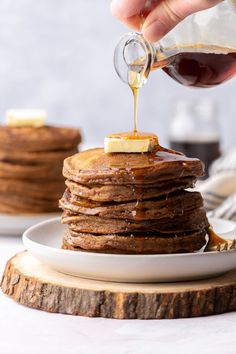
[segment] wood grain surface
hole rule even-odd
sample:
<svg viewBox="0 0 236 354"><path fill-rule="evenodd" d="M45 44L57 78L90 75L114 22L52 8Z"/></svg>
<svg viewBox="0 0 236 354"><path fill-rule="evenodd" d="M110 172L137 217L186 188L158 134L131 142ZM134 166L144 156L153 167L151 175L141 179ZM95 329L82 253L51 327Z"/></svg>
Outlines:
<svg viewBox="0 0 236 354"><path fill-rule="evenodd" d="M236 269L222 276L215 278L190 282L138 284L116 283L84 279L63 274L53 270L32 257L28 252L24 251L16 255L8 261L1 282L2 291L11 298L25 306L49 312L84 316L123 319L164 319L183 318L218 314L236 310Z"/></svg>

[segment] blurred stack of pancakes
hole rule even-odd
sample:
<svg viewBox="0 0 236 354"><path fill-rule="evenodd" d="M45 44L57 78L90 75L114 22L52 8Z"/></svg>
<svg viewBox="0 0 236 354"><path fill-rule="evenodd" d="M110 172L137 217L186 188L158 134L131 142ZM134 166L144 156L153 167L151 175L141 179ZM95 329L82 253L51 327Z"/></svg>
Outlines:
<svg viewBox="0 0 236 354"><path fill-rule="evenodd" d="M81 140L80 132L76 129L47 126L43 126L38 128L27 126L29 127L0 126L0 213L7 213L21 214L30 213L41 213L58 211L58 200L64 190L64 180L61 173L64 159L78 151L77 147Z"/></svg>
<svg viewBox="0 0 236 354"><path fill-rule="evenodd" d="M139 254L193 252L201 249L206 243L206 233L209 226L200 193L185 190L193 186L197 178L203 175L203 168L200 160L186 157L180 153L157 146L155 151L148 153L140 154L118 153L106 154L103 149L92 149L67 158L64 162L63 174L67 178L66 182L67 188L60 202L60 206L63 210L62 223L69 225L64 235L62 248L73 250L84 250L97 252Z"/></svg>

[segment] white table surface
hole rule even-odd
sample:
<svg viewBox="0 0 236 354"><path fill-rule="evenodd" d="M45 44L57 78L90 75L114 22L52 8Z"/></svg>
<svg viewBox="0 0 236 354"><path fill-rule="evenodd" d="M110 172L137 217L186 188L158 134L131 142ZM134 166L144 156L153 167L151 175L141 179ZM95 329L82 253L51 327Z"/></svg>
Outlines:
<svg viewBox="0 0 236 354"><path fill-rule="evenodd" d="M0 354L75 354L91 354L127 354L131 353L140 354L168 353L195 354L218 354L236 354L236 312L222 315L201 318L174 320L114 320L95 318L87 318L56 314L51 314L23 307L4 295L0 292ZM0 236L0 271L3 271L6 261L17 252L24 249L20 237Z"/></svg>

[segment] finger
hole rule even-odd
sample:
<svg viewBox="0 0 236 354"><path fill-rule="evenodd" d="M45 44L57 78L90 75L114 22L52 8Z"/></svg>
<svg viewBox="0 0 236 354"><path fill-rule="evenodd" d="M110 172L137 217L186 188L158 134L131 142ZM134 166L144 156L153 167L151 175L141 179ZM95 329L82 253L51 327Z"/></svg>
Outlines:
<svg viewBox="0 0 236 354"><path fill-rule="evenodd" d="M140 15L135 15L133 16L132 16L122 21L126 26L132 29L137 31L141 31L143 21L142 20L140 17Z"/></svg>
<svg viewBox="0 0 236 354"><path fill-rule="evenodd" d="M129 27L138 31L141 31L142 26L146 18L151 11L161 0L113 0L111 4L111 11L113 15L124 23Z"/></svg>
<svg viewBox="0 0 236 354"><path fill-rule="evenodd" d="M153 42L157 41L173 28L181 21L189 15L198 11L206 9L218 4L222 0L162 0L151 12L147 17L142 27L142 32L145 38L150 41Z"/></svg>
<svg viewBox="0 0 236 354"><path fill-rule="evenodd" d="M145 5L146 0L113 0L111 4L111 11L114 17L124 22L128 21L126 20L128 19L133 17L134 16L138 16L142 9Z"/></svg>

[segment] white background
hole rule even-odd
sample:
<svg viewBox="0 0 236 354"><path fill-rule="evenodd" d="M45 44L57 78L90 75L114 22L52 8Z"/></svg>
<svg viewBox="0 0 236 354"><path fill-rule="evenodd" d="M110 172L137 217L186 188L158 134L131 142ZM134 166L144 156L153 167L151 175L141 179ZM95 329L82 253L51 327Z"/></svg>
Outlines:
<svg viewBox="0 0 236 354"><path fill-rule="evenodd" d="M123 34L127 32L126 28L111 17L109 9L110 0L0 0L0 117L4 120L5 109L17 107L42 107L47 109L49 113L49 122L79 126L83 129L84 139L87 145L102 145L104 136L108 133L132 129L132 97L129 88L120 82L113 68L113 53L115 44ZM209 97L214 98L219 106L220 120L224 148L236 143L235 135L236 121L236 79L215 89L191 89L182 87L160 71L153 73L147 85L142 91L140 100L139 129L156 132L159 136L161 143L165 144L174 101L179 98L191 100L202 99Z"/></svg>

